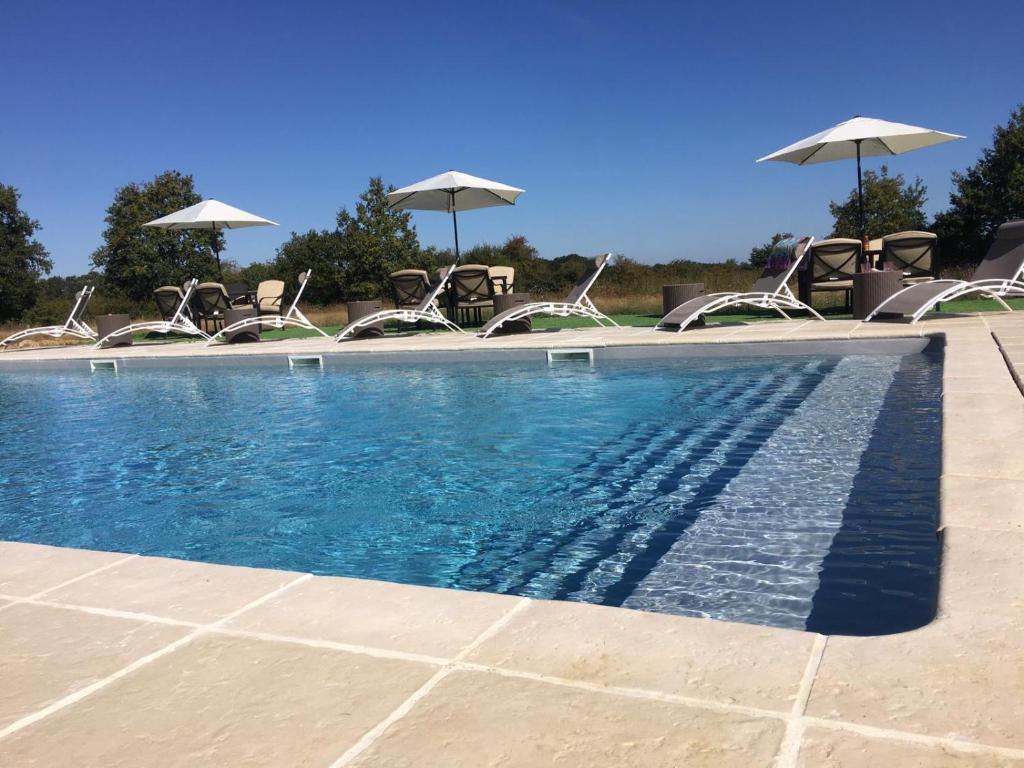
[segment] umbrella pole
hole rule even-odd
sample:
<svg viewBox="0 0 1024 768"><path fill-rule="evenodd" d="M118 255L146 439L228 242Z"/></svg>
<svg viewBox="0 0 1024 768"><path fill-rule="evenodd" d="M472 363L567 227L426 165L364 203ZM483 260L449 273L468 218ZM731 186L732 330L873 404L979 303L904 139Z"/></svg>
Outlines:
<svg viewBox="0 0 1024 768"><path fill-rule="evenodd" d="M862 179L861 162L861 140L856 140L857 162L858 190L858 211L859 231L860 239L863 241L865 234L865 229L863 205Z"/></svg>
<svg viewBox="0 0 1024 768"><path fill-rule="evenodd" d="M456 211L452 211L454 231L455 253L455 259L457 265L460 260L459 244L458 237L457 216Z"/></svg>

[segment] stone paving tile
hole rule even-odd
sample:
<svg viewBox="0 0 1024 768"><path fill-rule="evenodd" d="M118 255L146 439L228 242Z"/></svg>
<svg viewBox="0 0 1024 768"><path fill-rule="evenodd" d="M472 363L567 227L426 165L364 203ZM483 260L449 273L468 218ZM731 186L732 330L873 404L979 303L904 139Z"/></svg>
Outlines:
<svg viewBox="0 0 1024 768"><path fill-rule="evenodd" d="M1024 631L1024 570L1021 566L1021 554L1024 550L1024 533L994 532L961 527L950 527L943 530L942 576L939 602L940 616L959 619L968 615L1000 624L1010 622L1018 632Z"/></svg>
<svg viewBox="0 0 1024 768"><path fill-rule="evenodd" d="M941 737L959 738L1000 747L1024 748L1024 645L1024 572L1019 566L1024 534L998 534L966 528L945 529L939 618L927 627L911 632L875 638L830 637L814 683L808 709L810 715Z"/></svg>
<svg viewBox="0 0 1024 768"><path fill-rule="evenodd" d="M295 587L234 619L227 627L267 633L338 642L445 658L453 657L498 619L520 602L520 598L477 592L466 592L347 578L317 577Z"/></svg>
<svg viewBox="0 0 1024 768"><path fill-rule="evenodd" d="M528 767L555 765L565 768L642 768L677 767L754 768L771 765L785 728L781 721L701 710L660 701L632 699L484 673L452 672L351 764L357 766L475 768L479 766Z"/></svg>
<svg viewBox="0 0 1024 768"><path fill-rule="evenodd" d="M1012 531L1024 533L1024 479L984 478L946 474L941 481L942 515L941 524L947 526L962 526Z"/></svg>
<svg viewBox="0 0 1024 768"><path fill-rule="evenodd" d="M866 737L858 734L822 728L809 728L805 734L798 762L798 768L1023 768L1024 759L1005 757L990 753L969 752L948 747L939 747Z"/></svg>
<svg viewBox="0 0 1024 768"><path fill-rule="evenodd" d="M297 574L281 571L217 565L161 558L140 557L133 559L48 594L47 601L148 614L188 622L207 623L217 620L297 578Z"/></svg>
<svg viewBox="0 0 1024 768"><path fill-rule="evenodd" d="M18 597L26 597L51 588L103 566L124 558L124 554L71 549L5 541L0 543L0 593Z"/></svg>
<svg viewBox="0 0 1024 768"><path fill-rule="evenodd" d="M77 611L19 604L0 612L0 729L68 695L110 675L134 661L167 645L188 633L190 629L87 614Z"/></svg>
<svg viewBox="0 0 1024 768"><path fill-rule="evenodd" d="M603 685L649 690L789 712L815 641L810 633L574 603L534 602L468 656L466 661Z"/></svg>
<svg viewBox="0 0 1024 768"><path fill-rule="evenodd" d="M196 766L327 765L415 691L437 670L433 666L287 644L221 636L204 636L148 664L80 702L0 740L0 765L18 766L89 765L117 768L121 766Z"/></svg>
<svg viewBox="0 0 1024 768"><path fill-rule="evenodd" d="M943 379L943 393L963 393L982 396L994 395L1006 398L1021 397L1020 391L1010 375L1002 375L998 373L994 375L970 375L965 372L961 375L945 375Z"/></svg>

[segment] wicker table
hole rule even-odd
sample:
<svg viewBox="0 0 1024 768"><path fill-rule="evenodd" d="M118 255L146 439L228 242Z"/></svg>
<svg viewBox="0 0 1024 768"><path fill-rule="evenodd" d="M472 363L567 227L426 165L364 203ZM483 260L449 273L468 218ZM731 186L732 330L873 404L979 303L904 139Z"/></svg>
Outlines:
<svg viewBox="0 0 1024 768"><path fill-rule="evenodd" d="M223 334L223 339L228 343L238 343L259 342L261 325L253 324L241 329ZM247 307L236 307L226 310L224 314L224 327L226 328L236 322L256 316L255 307L249 306Z"/></svg>
<svg viewBox="0 0 1024 768"><path fill-rule="evenodd" d="M382 300L355 301L347 302L348 320L349 323L360 318L382 311ZM352 336L352 338L362 338L383 336L384 332L384 325L382 321L366 326Z"/></svg>
<svg viewBox="0 0 1024 768"><path fill-rule="evenodd" d="M500 294L494 296L494 314L496 315L518 306L529 304L531 300L531 294L523 292ZM505 322L494 334L504 334L527 333L532 332L532 322L530 317L526 317L519 320Z"/></svg>
<svg viewBox="0 0 1024 768"><path fill-rule="evenodd" d="M130 317L126 314L107 314L96 316L98 338L102 339L115 332L130 325ZM112 336L102 346L108 348L118 346L131 346L133 342L131 333L123 333Z"/></svg>
<svg viewBox="0 0 1024 768"><path fill-rule="evenodd" d="M692 284L679 284L665 285L662 287L663 301L663 308L662 315L666 315L677 307L690 300L704 294L704 283L694 283Z"/></svg>
<svg viewBox="0 0 1024 768"><path fill-rule="evenodd" d="M853 275L852 302L854 319L863 320L877 307L884 301L902 289L902 273L895 270L890 271L876 271L860 272Z"/></svg>

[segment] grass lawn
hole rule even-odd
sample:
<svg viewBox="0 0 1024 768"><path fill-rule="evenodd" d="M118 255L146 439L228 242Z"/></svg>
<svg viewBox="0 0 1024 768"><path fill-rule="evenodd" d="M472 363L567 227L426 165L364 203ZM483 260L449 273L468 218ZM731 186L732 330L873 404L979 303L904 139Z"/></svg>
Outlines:
<svg viewBox="0 0 1024 768"><path fill-rule="evenodd" d="M986 299L964 299L942 304L944 313L968 313L1003 310L996 302ZM535 329L556 328L571 328L595 326L594 322L584 318L535 317L532 321ZM715 314L709 319L714 323L756 322L780 318L777 314L765 311L730 314ZM654 327L660 319L660 314L611 314L611 318L620 325L636 327ZM265 332L262 338L271 339L301 338L317 335L304 329L291 328ZM852 315L846 312L840 307L819 310L827 319L851 319ZM1024 310L1024 299L1012 299L1007 302L1015 310ZM322 326L325 332L332 334L340 329L336 326ZM423 332L446 332L442 330L426 330ZM475 329L467 328L470 332Z"/></svg>
<svg viewBox="0 0 1024 768"><path fill-rule="evenodd" d="M986 299L972 298L942 304L943 313L968 313L998 311L1003 310L996 302ZM779 319L777 314L765 311L728 314L715 314L710 317L711 323L745 323ZM535 329L594 327L594 322L584 318L534 317L533 324ZM660 319L660 314L611 314L611 318L620 325L634 327L654 327ZM317 334L299 327L264 332L261 337L269 340L313 337ZM822 308L821 312L827 319L849 319L853 317L841 307ZM1024 299L1008 299L1008 304L1015 310L1024 310ZM167 341L200 341L194 337L170 336ZM157 340L161 337L147 338L146 334L135 334L133 338L137 342ZM325 325L321 328L331 336L341 328L336 325ZM442 329L423 329L423 333L446 332ZM389 325L388 334L395 332L394 326ZM406 327L401 331L406 334L410 329ZM473 332L474 328L468 326L467 331Z"/></svg>

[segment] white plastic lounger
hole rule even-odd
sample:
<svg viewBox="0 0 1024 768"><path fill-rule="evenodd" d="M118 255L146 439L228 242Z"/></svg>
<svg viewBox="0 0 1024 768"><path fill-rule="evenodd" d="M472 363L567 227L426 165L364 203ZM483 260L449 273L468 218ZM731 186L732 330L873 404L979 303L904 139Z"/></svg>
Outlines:
<svg viewBox="0 0 1024 768"><path fill-rule="evenodd" d="M450 330L465 334L465 331L442 314L435 302L447 283L449 275L454 267L448 267L438 273L436 281L430 285L421 302L414 308L400 308L383 310L357 319L349 323L335 335L334 340L338 342L366 327L388 320L393 320L405 323L423 322L442 325Z"/></svg>
<svg viewBox="0 0 1024 768"><path fill-rule="evenodd" d="M518 321L534 315L544 315L562 317L577 316L590 318L603 327L606 323L618 327L617 323L599 311L590 300L587 294L613 255L608 253L591 259L588 267L566 298L564 302L535 302L515 307L492 317L480 330L478 334L479 338L487 338L498 330L504 323Z"/></svg>
<svg viewBox="0 0 1024 768"><path fill-rule="evenodd" d="M776 244L761 275L750 291L745 293L731 292L709 294L696 297L675 308L663 317L654 329L681 332L700 316L732 306L744 305L773 310L789 320L785 309L808 311L815 319L824 321L823 317L810 306L798 300L788 286L788 282L813 242L813 237L804 237L797 240L785 240Z"/></svg>
<svg viewBox="0 0 1024 768"><path fill-rule="evenodd" d="M208 340L210 336L198 328L186 314L192 294L198 283L197 279L193 278L189 282L173 315L170 320L151 321L136 323L117 330L100 340L93 347L99 349L109 337L138 332L174 333L199 336Z"/></svg>
<svg viewBox="0 0 1024 768"><path fill-rule="evenodd" d="M978 293L995 300L1007 311L1012 311L1003 298L1007 296L1024 296L1024 219L1002 224L998 229L995 240L969 281L955 280L935 280L908 286L884 301L868 315L865 321L888 319L892 316L911 316L911 324L915 323L937 304L950 301L972 293Z"/></svg>
<svg viewBox="0 0 1024 768"><path fill-rule="evenodd" d="M240 320L222 329L208 340L206 346L211 345L223 335L256 325L262 329L263 325L269 325L278 330L288 325L313 330L325 337L330 335L314 325L298 308L298 304L311 274L311 269L298 274L298 290L288 310L284 315L276 314L258 315Z"/></svg>
<svg viewBox="0 0 1024 768"><path fill-rule="evenodd" d="M97 338L97 334L81 320L94 291L94 287L86 286L75 295L75 302L68 316L63 325L47 326L27 329L16 333L0 341L0 349L5 349L8 344L12 344L31 336L44 335L53 338L59 338L66 335L85 340L93 340Z"/></svg>

